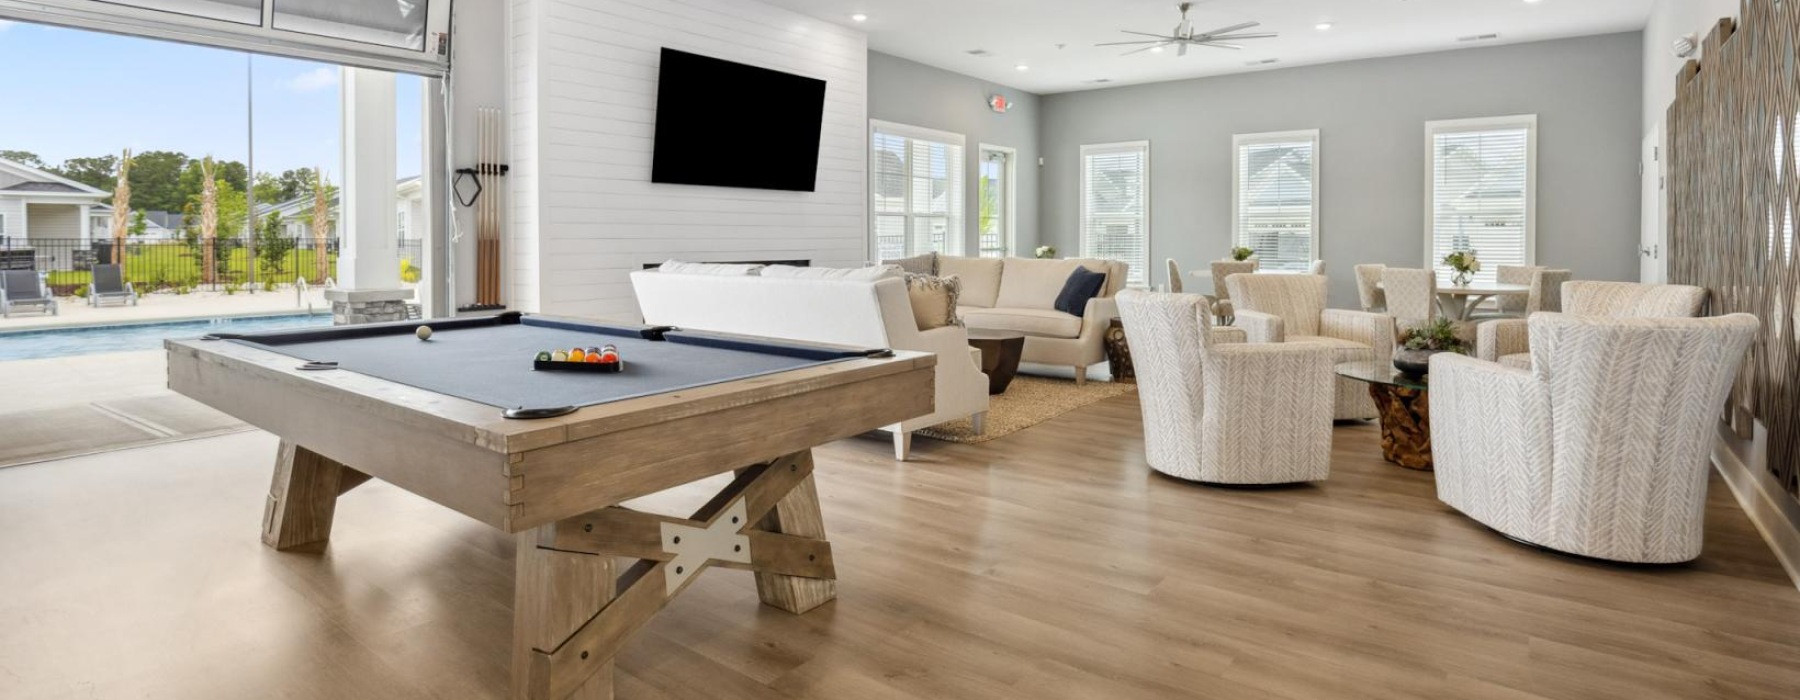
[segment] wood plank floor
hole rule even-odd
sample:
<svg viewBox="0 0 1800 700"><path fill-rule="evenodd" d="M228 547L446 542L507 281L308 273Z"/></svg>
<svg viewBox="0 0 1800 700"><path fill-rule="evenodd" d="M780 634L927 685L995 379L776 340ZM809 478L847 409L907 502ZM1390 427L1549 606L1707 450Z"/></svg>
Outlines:
<svg viewBox="0 0 1800 700"><path fill-rule="evenodd" d="M1552 556L1506 541L1436 502L1431 477L1381 462L1372 425L1337 428L1332 480L1322 485L1259 491L1210 489L1155 476L1144 467L1136 399L1124 396L982 446L916 441L917 463L893 463L885 439L850 439L819 451L818 481L842 579L839 600L800 618L758 605L750 573L710 570L622 653L617 696L626 699L1242 698L1308 700L1323 698L1623 699L1800 697L1800 596L1720 483L1712 489L1705 556L1695 565L1658 569L1612 567ZM513 545L499 533L386 485L374 483L345 496L332 545L323 555L275 553L259 545L257 527L276 441L262 433L248 433L0 471L0 699L502 698L507 684ZM718 485L655 497L653 505L675 511Z"/></svg>

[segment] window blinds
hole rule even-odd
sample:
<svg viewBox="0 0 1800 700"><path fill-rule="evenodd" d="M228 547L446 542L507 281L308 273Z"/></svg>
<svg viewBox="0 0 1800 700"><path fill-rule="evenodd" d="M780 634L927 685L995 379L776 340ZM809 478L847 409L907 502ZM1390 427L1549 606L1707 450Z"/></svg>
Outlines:
<svg viewBox="0 0 1800 700"><path fill-rule="evenodd" d="M871 132L871 230L877 259L888 260L933 252L956 255L962 253L964 233L963 210L963 145L961 136L877 122Z"/></svg>
<svg viewBox="0 0 1800 700"><path fill-rule="evenodd" d="M1535 119L1530 117L1468 122L1439 122L1429 126L1429 263L1444 277L1453 273L1441 260L1451 252L1474 251L1484 268L1474 276L1476 282L1493 283L1497 265L1532 265L1531 243L1534 196L1533 167Z"/></svg>
<svg viewBox="0 0 1800 700"><path fill-rule="evenodd" d="M1147 285L1149 261L1149 154L1147 142L1082 146L1081 211L1081 253L1083 257L1122 261L1128 265L1127 285L1139 287Z"/></svg>
<svg viewBox="0 0 1800 700"><path fill-rule="evenodd" d="M1284 272L1307 272L1317 255L1318 209L1318 132L1293 132L1281 134L1239 135L1235 139L1234 239L1237 245L1254 249L1263 271Z"/></svg>

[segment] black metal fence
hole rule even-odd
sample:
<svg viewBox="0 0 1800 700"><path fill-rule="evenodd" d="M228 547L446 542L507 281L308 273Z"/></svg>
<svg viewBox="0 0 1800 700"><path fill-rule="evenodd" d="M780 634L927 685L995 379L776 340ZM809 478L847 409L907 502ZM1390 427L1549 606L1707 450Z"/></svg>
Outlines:
<svg viewBox="0 0 1800 700"><path fill-rule="evenodd" d="M160 289L229 288L253 282L264 288L293 283L300 277L317 284L319 252L313 237L301 237L272 241L263 238L261 249L253 251L239 238L220 238L213 241L213 275L204 275L205 243L180 239L140 241L130 239L119 252L111 238L93 240L29 238L0 236L0 270L30 269L44 273L55 294L69 294L88 285L94 265L118 262L123 264L124 276L141 293ZM325 240L325 274L335 279L340 240L334 238Z"/></svg>

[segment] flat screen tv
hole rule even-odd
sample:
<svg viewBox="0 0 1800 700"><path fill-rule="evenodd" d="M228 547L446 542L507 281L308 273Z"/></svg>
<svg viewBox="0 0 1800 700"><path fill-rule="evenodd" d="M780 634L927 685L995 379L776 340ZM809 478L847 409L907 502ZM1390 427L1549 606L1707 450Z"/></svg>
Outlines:
<svg viewBox="0 0 1800 700"><path fill-rule="evenodd" d="M815 191L826 81L664 48L662 49L651 181L661 183L799 191Z"/></svg>

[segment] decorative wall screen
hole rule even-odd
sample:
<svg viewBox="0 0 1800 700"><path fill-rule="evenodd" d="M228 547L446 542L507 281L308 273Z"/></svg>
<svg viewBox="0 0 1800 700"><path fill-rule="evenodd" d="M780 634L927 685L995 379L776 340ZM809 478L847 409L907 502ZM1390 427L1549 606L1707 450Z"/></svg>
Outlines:
<svg viewBox="0 0 1800 700"><path fill-rule="evenodd" d="M1688 62L1678 77L1677 98L1668 112L1669 154L1670 281L1709 288L1713 313L1748 312L1763 320L1763 329L1734 388L1726 419L1740 436L1750 437L1753 418L1768 428L1767 462L1773 475L1789 492L1800 496L1800 338L1796 337L1796 315L1800 306L1800 257L1796 257L1795 219L1800 216L1800 170L1796 167L1800 138L1800 66L1796 66L1796 50L1800 45L1800 1L1745 0L1739 25L1722 19L1703 44L1703 62Z"/></svg>

